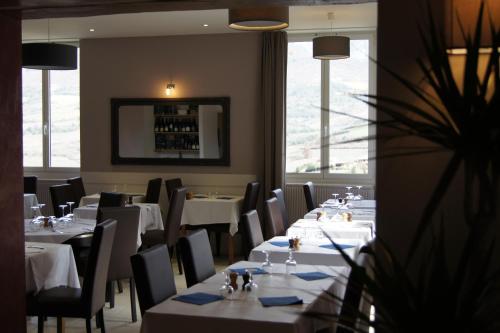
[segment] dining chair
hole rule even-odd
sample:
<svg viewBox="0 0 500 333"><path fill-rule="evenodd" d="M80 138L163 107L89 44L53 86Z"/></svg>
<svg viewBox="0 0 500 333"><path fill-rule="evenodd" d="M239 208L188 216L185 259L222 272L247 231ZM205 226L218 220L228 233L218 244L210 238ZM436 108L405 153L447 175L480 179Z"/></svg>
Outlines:
<svg viewBox="0 0 500 333"><path fill-rule="evenodd" d="M79 276L83 276L86 271L92 243L93 232L85 232L80 234L76 235L65 241L64 240L63 244L71 245L73 253L77 270Z"/></svg>
<svg viewBox="0 0 500 333"><path fill-rule="evenodd" d="M136 285L141 314L144 315L145 311L157 304L176 294L176 289L174 277L170 263L170 257L167 245L163 244L154 246L138 253L130 257L133 274Z"/></svg>
<svg viewBox="0 0 500 333"><path fill-rule="evenodd" d="M160 193L162 181L162 178L157 178L149 180L146 193L145 199L144 203L154 203L158 204L159 202Z"/></svg>
<svg viewBox="0 0 500 333"><path fill-rule="evenodd" d="M97 209L96 222L99 223L103 221L102 216L102 208L109 207L121 207L125 206L125 199L124 195L120 193L108 192L101 192Z"/></svg>
<svg viewBox="0 0 500 333"><path fill-rule="evenodd" d="M310 180L303 185L303 189L305 197L308 212L313 210L317 207L317 203L315 189L314 185Z"/></svg>
<svg viewBox="0 0 500 333"><path fill-rule="evenodd" d="M140 208L136 206L130 207L110 207L102 208L102 218L105 220L112 219L117 221L117 225L115 234L115 238L112 249L107 278L107 291L109 298L110 308L114 308L114 282L124 279L129 279L130 289L131 316L133 322L137 322L135 294L135 283L129 257L137 253L137 241L139 226Z"/></svg>
<svg viewBox="0 0 500 333"><path fill-rule="evenodd" d="M28 309L28 315L34 315L38 316L38 333L44 333L44 317L57 317L57 332L63 332L62 321L62 317L78 318L82 318L86 319L86 332L91 333L91 318L95 315L101 329L101 333L105 333L105 326L103 309L105 304L106 277L107 277L113 242L115 236L116 224L116 220L107 220L97 226L94 231L89 259L89 264L86 269L82 288L58 287L40 291L29 303L33 305Z"/></svg>
<svg viewBox="0 0 500 333"><path fill-rule="evenodd" d="M204 229L200 229L179 239L179 244L182 255L182 261L186 282L188 288L216 274L215 267L207 231Z"/></svg>
<svg viewBox="0 0 500 333"><path fill-rule="evenodd" d="M182 217L182 213L184 206L186 194L186 188L178 188L173 190L166 219L164 221L164 230L147 230L146 233L141 235L142 239L142 248L148 248L160 244L166 244L169 249L170 256L172 256L175 248L176 257L179 268L179 274L183 274L180 256L180 252L178 249L178 241Z"/></svg>
<svg viewBox="0 0 500 333"><path fill-rule="evenodd" d="M258 214L256 210L252 210L242 215L242 223L244 227L245 231L247 246L247 251L245 254L245 260L248 260L249 252L253 249L264 242L263 235L259 218Z"/></svg>
<svg viewBox="0 0 500 333"><path fill-rule="evenodd" d="M276 236L282 236L286 234L286 231L284 227L280 208L278 200L275 197L270 199L266 200L265 204L266 218L266 238L269 239Z"/></svg>
<svg viewBox="0 0 500 333"><path fill-rule="evenodd" d="M49 187L49 192L50 192L53 209L53 212L56 217L62 217L63 214L61 210L60 205L65 205L69 202L76 202L74 196L73 189L72 191L71 185L67 184L63 184L59 185L54 185Z"/></svg>
<svg viewBox="0 0 500 333"><path fill-rule="evenodd" d="M285 230L286 228L287 230L290 225L287 210L285 201L284 192L279 188L278 188L271 191L270 195L278 200L282 216L282 219Z"/></svg>
<svg viewBox="0 0 500 333"><path fill-rule="evenodd" d="M37 194L37 177L35 176L24 176L24 193L29 194Z"/></svg>
<svg viewBox="0 0 500 333"><path fill-rule="evenodd" d="M167 196L170 202L172 195L172 194L175 189L183 187L182 180L179 178L172 178L174 179L169 179L165 180L166 190L167 192Z"/></svg>
<svg viewBox="0 0 500 333"><path fill-rule="evenodd" d="M82 178L80 177L73 177L75 178L70 178L66 180L67 184L71 185L71 187L73 191L75 202L74 208L78 207L80 203L81 198L85 196L86 196L86 194Z"/></svg>

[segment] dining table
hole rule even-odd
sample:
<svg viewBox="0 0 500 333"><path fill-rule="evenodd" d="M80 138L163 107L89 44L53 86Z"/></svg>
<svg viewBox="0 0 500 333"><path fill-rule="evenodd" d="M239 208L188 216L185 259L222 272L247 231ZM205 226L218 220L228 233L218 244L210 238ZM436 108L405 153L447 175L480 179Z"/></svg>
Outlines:
<svg viewBox="0 0 500 333"><path fill-rule="evenodd" d="M142 318L141 333L156 333L165 332L166 327L170 331L196 332L201 330L208 333L249 333L262 332L285 333L299 333L314 332L332 325L315 317L306 315L306 312L318 312L332 314L339 314L340 302L329 293L342 297L345 290L345 284L339 281L345 281L345 277L348 273L348 269L344 267L338 267L314 265L297 265L294 270L297 275L287 274L285 265L277 263L273 265L271 274L256 274L261 265L255 262L241 261L226 268L226 272L233 270L247 270L253 273L253 280L257 286L250 291L243 291L241 287L243 277L238 277L239 288L226 297L207 304L197 305L176 300L177 297L190 298L196 293L204 293L215 296L220 296L220 288L225 280L221 273L215 275L202 282L191 287L147 310ZM297 305L271 306L264 306L264 297L292 298L299 301ZM307 280L299 275L307 275L311 273L319 274L323 276L316 280Z"/></svg>
<svg viewBox="0 0 500 333"><path fill-rule="evenodd" d="M59 223L55 228L45 227L40 223L33 223L32 219L24 219L25 227L25 241L30 242L38 242L58 244L64 243L64 242L77 235L88 232L93 232L96 223L95 219L81 219L77 221L73 221L67 224Z"/></svg>
<svg viewBox="0 0 500 333"><path fill-rule="evenodd" d="M341 221L329 219L321 220L318 221L314 219L299 219L287 229L287 235L291 237L307 238L310 235L318 235L322 233L333 239L339 238L350 239L358 239L364 242L370 241L374 236L374 222L370 220L360 220L348 222L349 221Z"/></svg>
<svg viewBox="0 0 500 333"><path fill-rule="evenodd" d="M70 245L35 242L25 242L25 265L26 293L37 293L42 290L62 286L76 288L80 288L80 284L76 266L72 249Z"/></svg>
<svg viewBox="0 0 500 333"><path fill-rule="evenodd" d="M81 197L79 204L79 207L81 207L94 204L98 204L100 199L100 193L95 193ZM123 195L127 197L127 198L131 196L132 198L132 202L135 203L141 203L145 200L145 195L142 193L123 193Z"/></svg>

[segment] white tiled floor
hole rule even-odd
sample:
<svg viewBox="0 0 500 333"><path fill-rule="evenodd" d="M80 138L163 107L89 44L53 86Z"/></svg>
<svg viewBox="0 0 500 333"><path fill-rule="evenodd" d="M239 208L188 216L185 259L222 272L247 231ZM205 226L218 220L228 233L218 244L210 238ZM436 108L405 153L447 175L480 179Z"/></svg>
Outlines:
<svg viewBox="0 0 500 333"><path fill-rule="evenodd" d="M122 282L124 288L123 293L116 292L115 297L115 306L112 310L107 303L105 307L104 313L106 328L106 332L115 333L137 333L140 331L141 319L139 305L137 302L138 321L132 324L130 310L129 285L127 280ZM85 319L75 319L67 318L65 321L65 332L70 333L85 332ZM172 259L176 286L178 291L186 288L186 284L184 275L179 275L176 261ZM27 333L37 333L37 318L27 317ZM44 332L51 333L56 331L56 322L55 318L49 318L45 323L45 327ZM227 258L215 258L215 263L217 272L222 271L227 265ZM95 326L95 318L92 321L92 332L101 332Z"/></svg>

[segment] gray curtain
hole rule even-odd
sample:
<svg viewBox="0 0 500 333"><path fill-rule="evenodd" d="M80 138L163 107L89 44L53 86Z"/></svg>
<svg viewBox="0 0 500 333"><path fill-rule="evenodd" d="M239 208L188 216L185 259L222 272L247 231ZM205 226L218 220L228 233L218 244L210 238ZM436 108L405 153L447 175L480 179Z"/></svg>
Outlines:
<svg viewBox="0 0 500 333"><path fill-rule="evenodd" d="M261 96L264 125L264 167L263 194L264 198L268 198L271 190L275 188L283 188L284 184L285 169L285 135L286 113L286 83L287 61L287 36L286 32L280 31L278 32L264 32L262 44L262 73Z"/></svg>

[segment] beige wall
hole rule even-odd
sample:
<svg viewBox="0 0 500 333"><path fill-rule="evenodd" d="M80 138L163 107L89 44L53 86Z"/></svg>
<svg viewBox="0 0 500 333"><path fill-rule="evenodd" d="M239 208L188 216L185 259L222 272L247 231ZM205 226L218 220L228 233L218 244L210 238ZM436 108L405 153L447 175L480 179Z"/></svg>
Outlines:
<svg viewBox="0 0 500 333"><path fill-rule="evenodd" d="M81 53L80 73L81 87L81 172L123 172L200 173L207 174L226 173L252 175L258 175L262 162L262 156L258 153L262 128L259 115L260 93L260 63L261 41L260 34L252 33L235 34L203 35L162 37L100 39L84 40L80 41ZM176 85L175 97L210 97L227 96L231 98L230 115L230 145L231 165L227 167L203 167L111 165L110 98L131 97L165 97L165 87L171 77Z"/></svg>

